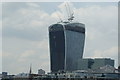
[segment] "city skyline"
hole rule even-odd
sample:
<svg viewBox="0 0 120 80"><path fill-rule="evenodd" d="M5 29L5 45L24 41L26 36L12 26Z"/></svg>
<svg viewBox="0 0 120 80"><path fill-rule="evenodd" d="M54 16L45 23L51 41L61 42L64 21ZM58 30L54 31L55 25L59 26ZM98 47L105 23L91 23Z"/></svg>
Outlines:
<svg viewBox="0 0 120 80"><path fill-rule="evenodd" d="M67 18L65 10L64 3L60 2L42 3L44 2L36 3L32 3L24 2L22 3L3 3L2 7L3 11L3 17L2 21L3 29L3 71L7 71L12 74L18 73L21 72L29 72L29 64L32 63L33 65L33 72L37 72L37 69L41 68L48 72L50 69L49 47L48 42L49 44L48 35L48 28L51 24L56 23L60 20L59 19L57 15L57 13L63 18L65 14ZM118 33L117 30L118 24L117 22L118 18L117 13L118 15L117 8L117 3L89 3L83 3L79 2L81 3L70 3L70 5L74 12L75 17L75 21L77 21L86 25L86 30L87 28L86 35L84 54L84 57L89 57L93 58L98 57L110 57L116 60L117 63L117 53L118 55L117 48Z"/></svg>

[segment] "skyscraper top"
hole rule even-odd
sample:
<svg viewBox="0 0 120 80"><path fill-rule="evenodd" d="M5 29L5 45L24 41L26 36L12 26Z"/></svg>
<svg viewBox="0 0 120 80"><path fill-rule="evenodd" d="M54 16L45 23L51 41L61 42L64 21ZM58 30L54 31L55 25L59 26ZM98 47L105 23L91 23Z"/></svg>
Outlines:
<svg viewBox="0 0 120 80"><path fill-rule="evenodd" d="M60 26L64 26L65 30L69 30L77 32L85 33L85 25L81 23L76 23L78 22L74 23L70 22L72 23L67 22L69 23L63 22L61 23L59 23L51 25L49 28L50 31L60 31L64 29Z"/></svg>

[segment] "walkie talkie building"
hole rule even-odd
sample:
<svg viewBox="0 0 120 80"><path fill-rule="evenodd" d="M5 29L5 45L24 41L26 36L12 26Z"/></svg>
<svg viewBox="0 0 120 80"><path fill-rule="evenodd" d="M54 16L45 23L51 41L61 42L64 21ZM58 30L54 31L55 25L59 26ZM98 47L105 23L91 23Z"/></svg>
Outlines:
<svg viewBox="0 0 120 80"><path fill-rule="evenodd" d="M62 71L60 70L68 71L72 71L77 69L77 63L80 58L82 58L83 54L84 47L85 35L85 25L81 23L74 23L64 22L62 23L54 24L49 27L49 37L50 49L50 53L51 67L51 71L53 72Z"/></svg>

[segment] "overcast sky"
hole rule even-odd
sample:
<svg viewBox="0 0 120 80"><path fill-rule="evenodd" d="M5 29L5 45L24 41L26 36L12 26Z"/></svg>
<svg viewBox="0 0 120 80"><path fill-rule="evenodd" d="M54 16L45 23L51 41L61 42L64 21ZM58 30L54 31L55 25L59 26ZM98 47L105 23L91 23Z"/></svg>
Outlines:
<svg viewBox="0 0 120 80"><path fill-rule="evenodd" d="M0 28L3 32L3 36L1 37L0 35L0 39L1 41L3 37L2 46L2 51L1 49L3 55L0 55L1 56L3 56L3 71L7 71L11 74L17 74L21 72L29 72L30 63L32 66L33 73L37 73L37 69L42 69L48 72L50 71L50 61L49 44L48 31L48 27L52 24L56 23L60 21L58 15L57 17L57 13L64 21L67 17L67 13L65 10L65 3L59 2L41 2L37 3L25 2L18 3L12 2L10 3L3 3L2 6L2 20L0 17L0 23L3 27L1 28L0 26ZM100 57L109 58L115 59L115 66L117 66L118 58L118 12L117 1L116 3L110 2L101 2L97 3L93 2L78 2L76 3L70 3L70 7L74 12L75 20L74 18L75 23L76 21L85 24L86 32L86 36L84 52L84 58L96 58Z"/></svg>

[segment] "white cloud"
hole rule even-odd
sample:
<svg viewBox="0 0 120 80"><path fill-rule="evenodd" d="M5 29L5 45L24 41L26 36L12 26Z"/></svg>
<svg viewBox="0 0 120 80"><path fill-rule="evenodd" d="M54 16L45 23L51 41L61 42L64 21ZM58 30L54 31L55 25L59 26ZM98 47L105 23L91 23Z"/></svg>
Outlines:
<svg viewBox="0 0 120 80"><path fill-rule="evenodd" d="M83 8L75 9L75 15L76 17L77 15L76 20L81 22L85 24L86 26L86 39L85 50L84 57L93 56L94 56L93 54L94 52L99 53L95 55L97 56L101 56L104 55L104 50L110 49L114 46L117 46L118 42L118 32L117 28L118 23L117 22L118 18L117 13L118 15L117 10L117 6L102 6L94 5L92 6L91 6ZM103 57L113 57L113 55L106 55Z"/></svg>
<svg viewBox="0 0 120 80"><path fill-rule="evenodd" d="M64 18L63 14L59 11L57 11L51 14L51 18L53 18L57 21L55 22L59 22L64 19Z"/></svg>
<svg viewBox="0 0 120 80"><path fill-rule="evenodd" d="M36 53L34 50L27 50L22 53L20 53L18 60L18 62L28 62L26 61L30 60L30 58L34 56Z"/></svg>
<svg viewBox="0 0 120 80"><path fill-rule="evenodd" d="M34 3L30 3L32 2L26 4L29 6L32 7L40 7L40 6Z"/></svg>
<svg viewBox="0 0 120 80"><path fill-rule="evenodd" d="M118 47L112 47L112 48L104 50L95 50L92 57L95 57L93 58L98 57L109 57L110 56L115 59L116 58L118 57Z"/></svg>
<svg viewBox="0 0 120 80"><path fill-rule="evenodd" d="M44 25L44 22L36 21L38 20L35 20L31 21L30 25L35 25L32 27L38 27Z"/></svg>
<svg viewBox="0 0 120 80"><path fill-rule="evenodd" d="M48 48L49 44L48 43L48 39L44 39L44 40L36 42L31 43L33 44L37 47L35 48L39 48L45 50Z"/></svg>
<svg viewBox="0 0 120 80"><path fill-rule="evenodd" d="M47 32L48 27L51 23L56 21L55 17L54 16L47 13L42 10L29 8L21 8L19 9L15 12L13 12L13 15L8 15L8 17L3 19L4 28L3 31L4 35L3 33L4 36L3 37L7 36L12 37L23 38L23 39L25 38L30 40L32 39L37 40L41 39L39 38L41 37L37 37L35 36L39 36L39 32L40 34L42 39L42 37L45 37L41 35L45 35ZM42 31L40 32L38 31Z"/></svg>
<svg viewBox="0 0 120 80"><path fill-rule="evenodd" d="M93 54L93 55L90 56L93 58L111 58L115 60L115 67L118 67L118 47L114 47L104 50L95 50Z"/></svg>
<svg viewBox="0 0 120 80"><path fill-rule="evenodd" d="M33 50L28 50L26 51L20 54L22 55L19 57L25 58L31 56L35 54L35 51Z"/></svg>
<svg viewBox="0 0 120 80"><path fill-rule="evenodd" d="M37 70L37 69L41 68L48 72L49 70L50 72L49 67L50 61L49 59L48 44L46 39L41 41L32 41L16 38L6 38L5 40L5 37L3 42L7 42L2 44L4 45L3 48L3 53L4 51L3 55L4 53L3 58L3 71L7 71L13 74L15 74L21 72L28 72L29 68L29 66L32 62L33 65L33 69L32 67L34 74ZM14 70L14 67L15 67L18 70ZM12 62L11 63L11 64L8 63ZM14 65L16 66L12 67ZM21 67L24 66L26 67Z"/></svg>

